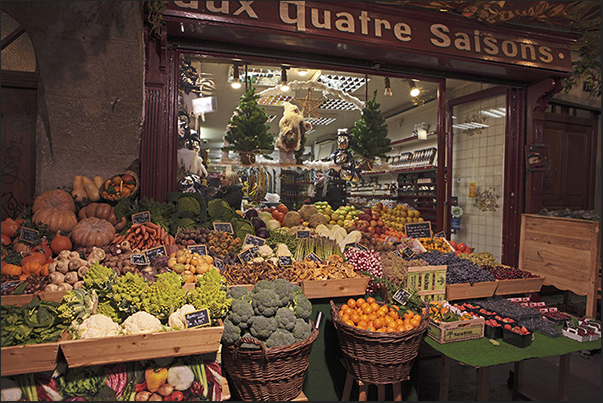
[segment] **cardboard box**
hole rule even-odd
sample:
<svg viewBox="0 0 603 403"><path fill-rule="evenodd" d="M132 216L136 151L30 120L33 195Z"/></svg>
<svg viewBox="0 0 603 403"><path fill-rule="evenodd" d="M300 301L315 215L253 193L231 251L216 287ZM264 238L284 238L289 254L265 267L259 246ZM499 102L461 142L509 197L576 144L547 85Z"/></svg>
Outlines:
<svg viewBox="0 0 603 403"><path fill-rule="evenodd" d="M366 293L366 289L370 280L370 277L366 276L361 277L340 279L318 280L313 280L301 281L300 285L304 294L308 299L327 298L333 298L347 296L361 296Z"/></svg>
<svg viewBox="0 0 603 403"><path fill-rule="evenodd" d="M430 319L430 324L427 331L427 335L441 344L472 339L480 338L484 336L484 318L476 318L474 319L463 320L452 322L436 322Z"/></svg>
<svg viewBox="0 0 603 403"><path fill-rule="evenodd" d="M57 359L59 348L59 341L52 343L47 343L23 345L6 347L1 347L1 376L6 376L37 372L50 371L54 370L57 364Z"/></svg>
<svg viewBox="0 0 603 403"><path fill-rule="evenodd" d="M504 295L519 294L532 293L539 292L545 280L545 277L537 277L533 278L511 279L498 280L497 287L495 291L495 295Z"/></svg>
<svg viewBox="0 0 603 403"><path fill-rule="evenodd" d="M218 326L205 327L175 331L171 331L133 335L124 335L92 339L60 341L60 346L69 367L77 367L109 364L130 361L144 360L150 357L157 358L193 355L215 352L219 350L221 339L224 329L221 319Z"/></svg>
<svg viewBox="0 0 603 403"><path fill-rule="evenodd" d="M470 283L452 284L447 284L446 289L446 299L451 300L467 299L492 297L493 296L498 284L498 280L494 281L478 282L471 285Z"/></svg>

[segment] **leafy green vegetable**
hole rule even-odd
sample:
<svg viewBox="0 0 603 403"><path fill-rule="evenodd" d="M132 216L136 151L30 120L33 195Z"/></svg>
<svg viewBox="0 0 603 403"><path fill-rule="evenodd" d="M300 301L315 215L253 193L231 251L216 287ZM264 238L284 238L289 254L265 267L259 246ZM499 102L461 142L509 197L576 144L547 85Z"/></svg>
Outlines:
<svg viewBox="0 0 603 403"><path fill-rule="evenodd" d="M12 305L1 305L0 309L1 327L0 335L2 347L20 345L35 344L58 341L62 333L69 326L69 322L60 317L58 311L59 302L40 300L37 296L31 302L20 307Z"/></svg>

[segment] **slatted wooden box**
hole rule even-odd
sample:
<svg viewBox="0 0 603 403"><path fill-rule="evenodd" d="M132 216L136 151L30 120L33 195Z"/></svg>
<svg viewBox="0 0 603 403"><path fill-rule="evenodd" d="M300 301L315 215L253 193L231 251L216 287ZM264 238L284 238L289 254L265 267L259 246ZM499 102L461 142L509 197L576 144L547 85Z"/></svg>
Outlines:
<svg viewBox="0 0 603 403"><path fill-rule="evenodd" d="M498 280L493 281L477 282L472 284L468 283L452 284L447 284L446 289L446 300L452 300L467 299L492 297L494 294L498 284Z"/></svg>
<svg viewBox="0 0 603 403"><path fill-rule="evenodd" d="M304 294L308 299L329 298L333 298L347 296L360 296L366 294L366 289L370 280L370 277L366 276L361 277L340 279L318 280L313 280L301 281L300 285Z"/></svg>

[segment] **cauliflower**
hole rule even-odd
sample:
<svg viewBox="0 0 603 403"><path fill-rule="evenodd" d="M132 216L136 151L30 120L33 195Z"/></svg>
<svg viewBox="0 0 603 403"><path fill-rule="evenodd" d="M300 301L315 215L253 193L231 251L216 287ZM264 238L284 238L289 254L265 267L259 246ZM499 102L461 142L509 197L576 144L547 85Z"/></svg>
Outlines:
<svg viewBox="0 0 603 403"><path fill-rule="evenodd" d="M95 314L87 318L79 325L77 325L75 330L76 339L87 339L103 337L115 336L120 334L122 329L120 325L116 323L110 318L102 314Z"/></svg>
<svg viewBox="0 0 603 403"><path fill-rule="evenodd" d="M276 252L276 256L293 256L293 255L286 244L284 243L280 243L277 245Z"/></svg>
<svg viewBox="0 0 603 403"><path fill-rule="evenodd" d="M265 245L260 246L256 252L257 254L258 255L263 258L268 258L273 256L273 252L272 248L268 245L264 244Z"/></svg>
<svg viewBox="0 0 603 403"><path fill-rule="evenodd" d="M195 379L194 373L189 366L182 364L174 365L168 369L167 382L170 385L174 386L174 389L180 391L184 391L190 388Z"/></svg>
<svg viewBox="0 0 603 403"><path fill-rule="evenodd" d="M172 329L177 330L181 330L186 328L186 319L185 314L193 312L197 310L193 305L189 304L185 304L180 308L176 311L171 314L168 319L168 324Z"/></svg>
<svg viewBox="0 0 603 403"><path fill-rule="evenodd" d="M142 311L134 314L125 319L122 325L123 332L128 335L134 334L149 333L157 332L162 330L162 325L160 321L156 317L146 312Z"/></svg>

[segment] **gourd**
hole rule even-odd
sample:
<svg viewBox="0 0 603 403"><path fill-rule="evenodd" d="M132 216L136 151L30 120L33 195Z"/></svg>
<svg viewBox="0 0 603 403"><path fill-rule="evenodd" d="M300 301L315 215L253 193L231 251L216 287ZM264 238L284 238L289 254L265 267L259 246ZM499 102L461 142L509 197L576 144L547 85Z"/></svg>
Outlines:
<svg viewBox="0 0 603 403"><path fill-rule="evenodd" d="M92 246L102 247L110 244L114 239L116 231L114 226L109 221L95 217L89 217L81 220L74 226L71 232L71 239L75 247L94 247Z"/></svg>
<svg viewBox="0 0 603 403"><path fill-rule="evenodd" d="M47 191L39 195L34 201L32 208L33 215L32 220L36 223L40 223L48 225L48 230L52 232L62 231L69 232L77 222L77 218L75 215L75 204L71 195L67 192L60 189Z"/></svg>
<svg viewBox="0 0 603 403"><path fill-rule="evenodd" d="M39 264L42 265L46 263L48 259L43 253L39 252L33 252L29 254L24 256L21 260L21 265L24 266L28 263L30 262L34 262Z"/></svg>
<svg viewBox="0 0 603 403"><path fill-rule="evenodd" d="M66 250L71 250L73 245L69 237L58 233L53 239L50 244L50 249L54 255L58 255L61 251Z"/></svg>
<svg viewBox="0 0 603 403"><path fill-rule="evenodd" d="M22 265L22 274L27 275L25 276L35 275L39 275L41 271L42 267L42 265L36 261L30 261Z"/></svg>
<svg viewBox="0 0 603 403"><path fill-rule="evenodd" d="M16 265L7 263L2 267L1 272L2 274L7 275L13 275L18 276L22 274L22 270L21 266Z"/></svg>
<svg viewBox="0 0 603 403"><path fill-rule="evenodd" d="M100 200L100 198L99 187L95 184L93 180L86 176L82 176L82 180L84 189L86 193L88 200L95 202L99 200Z"/></svg>
<svg viewBox="0 0 603 403"><path fill-rule="evenodd" d="M87 195L86 191L84 187L84 180L82 175L75 175L73 182L71 194L75 197L78 202L82 201L83 199L87 197Z"/></svg>
<svg viewBox="0 0 603 403"><path fill-rule="evenodd" d="M107 203L92 203L79 210L78 216L79 220L90 217L95 217L109 221L115 228L116 232L120 231L125 227L126 223L126 218L125 216L118 220L114 212L114 207Z"/></svg>
<svg viewBox="0 0 603 403"><path fill-rule="evenodd" d="M102 176L98 175L96 175L93 179L93 181L99 190L104 183L104 180Z"/></svg>

